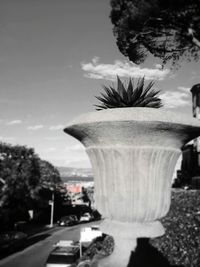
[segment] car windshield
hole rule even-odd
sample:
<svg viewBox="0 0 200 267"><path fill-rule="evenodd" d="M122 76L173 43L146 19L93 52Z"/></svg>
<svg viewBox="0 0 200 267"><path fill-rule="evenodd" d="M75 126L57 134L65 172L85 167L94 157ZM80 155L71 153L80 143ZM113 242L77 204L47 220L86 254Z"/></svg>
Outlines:
<svg viewBox="0 0 200 267"><path fill-rule="evenodd" d="M51 254L74 254L78 253L79 249L79 247L75 246L68 246L66 247L60 246L56 248Z"/></svg>
<svg viewBox="0 0 200 267"><path fill-rule="evenodd" d="M64 217L63 217L59 220L69 220L71 218L68 216Z"/></svg>
<svg viewBox="0 0 200 267"><path fill-rule="evenodd" d="M67 264L76 262L77 258L77 256L75 255L50 255L47 260L47 263L56 263Z"/></svg>

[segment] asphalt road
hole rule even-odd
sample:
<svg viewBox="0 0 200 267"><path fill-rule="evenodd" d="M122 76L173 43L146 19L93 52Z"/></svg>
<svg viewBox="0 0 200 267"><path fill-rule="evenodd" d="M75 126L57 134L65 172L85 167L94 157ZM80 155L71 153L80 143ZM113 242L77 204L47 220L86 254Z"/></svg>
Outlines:
<svg viewBox="0 0 200 267"><path fill-rule="evenodd" d="M90 224L82 224L71 227L68 227L52 229L46 232L36 235L29 240L28 241L28 246L24 249L9 256L5 258L0 260L0 267L44 267L47 258L50 252L53 248L53 244L61 240L71 240L78 241L80 237L80 228L87 226Z"/></svg>

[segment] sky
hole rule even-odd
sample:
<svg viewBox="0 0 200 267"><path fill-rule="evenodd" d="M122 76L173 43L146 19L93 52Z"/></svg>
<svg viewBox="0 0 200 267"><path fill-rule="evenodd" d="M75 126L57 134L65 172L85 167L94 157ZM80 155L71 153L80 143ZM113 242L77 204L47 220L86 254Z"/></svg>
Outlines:
<svg viewBox="0 0 200 267"><path fill-rule="evenodd" d="M0 0L0 141L15 145L23 145L34 148L35 152L43 159L48 161L56 166L77 167L90 167L89 159L82 145L77 140L62 132L66 124L80 114L90 112L95 110L94 104L98 104L95 98L102 90L102 85L108 85L116 81L116 74L125 80L130 76L136 79L145 75L146 81L155 80L155 88L161 90L160 96L165 104L165 108L179 112L183 115L188 114L192 116L191 97L190 89L195 84L200 82L200 64L193 62L189 63L183 62L180 69L172 70L167 66L162 71L158 61L150 57L145 63L139 66L132 63L119 52L112 30L112 25L109 18L110 8L109 0L4 0Z"/></svg>

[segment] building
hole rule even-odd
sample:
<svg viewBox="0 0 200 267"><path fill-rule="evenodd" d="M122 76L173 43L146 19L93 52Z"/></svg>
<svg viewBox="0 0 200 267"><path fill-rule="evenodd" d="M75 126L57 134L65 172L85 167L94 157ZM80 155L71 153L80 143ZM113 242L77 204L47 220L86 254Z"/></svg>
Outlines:
<svg viewBox="0 0 200 267"><path fill-rule="evenodd" d="M177 177L174 182L174 187L179 187L190 186L191 188L200 189L200 137L199 137L195 139L190 143L184 146L182 150L182 157L181 170L177 172ZM194 117L200 120L200 84L195 84L191 89L192 96L193 110L193 117Z"/></svg>
<svg viewBox="0 0 200 267"><path fill-rule="evenodd" d="M68 182L63 184L71 199L73 205L92 205L93 207L94 203L94 181L89 182L87 181L77 182L79 181L70 181ZM84 203L83 194L84 196L83 191L86 191L87 195L90 200L90 204L85 202Z"/></svg>

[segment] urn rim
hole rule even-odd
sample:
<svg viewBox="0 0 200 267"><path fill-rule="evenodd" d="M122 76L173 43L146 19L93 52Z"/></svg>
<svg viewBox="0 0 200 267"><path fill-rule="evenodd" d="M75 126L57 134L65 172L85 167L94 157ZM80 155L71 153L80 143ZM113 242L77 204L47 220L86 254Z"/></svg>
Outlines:
<svg viewBox="0 0 200 267"><path fill-rule="evenodd" d="M123 122L127 121L128 122L132 121L139 122L160 122L164 123L177 124L194 127L196 128L200 128L200 120L188 115L183 114L179 112L172 111L162 108L163 109L158 109L142 107L136 107L132 108L118 108L108 109L86 113L80 115L73 120L68 123L63 131L67 132L67 128L75 125L86 124L106 122L119 122L123 121Z"/></svg>

